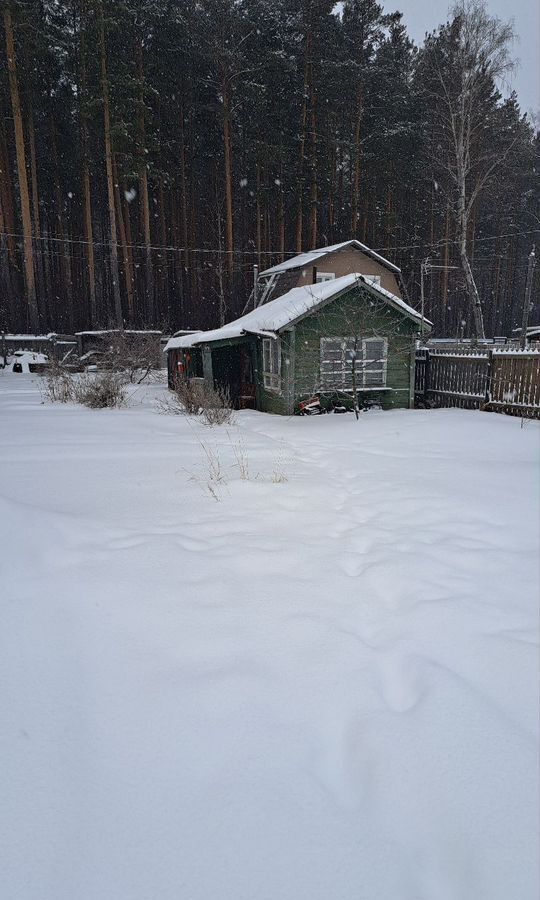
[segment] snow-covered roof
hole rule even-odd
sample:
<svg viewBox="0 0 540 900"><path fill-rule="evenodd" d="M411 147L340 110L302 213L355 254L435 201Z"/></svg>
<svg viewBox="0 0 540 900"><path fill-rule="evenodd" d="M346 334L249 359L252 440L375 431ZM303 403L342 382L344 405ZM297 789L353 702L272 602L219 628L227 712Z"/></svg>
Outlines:
<svg viewBox="0 0 540 900"><path fill-rule="evenodd" d="M260 273L263 276L275 274L291 269L307 267L311 265L321 258L333 252L352 246L374 259L387 268L392 271L399 274L401 270L396 266L370 248L358 241L354 239L328 246L312 250L295 256Z"/></svg>
<svg viewBox="0 0 540 900"><path fill-rule="evenodd" d="M526 332L526 336L528 337L540 335L540 325L535 325L533 326L528 326ZM516 328L512 330L512 334L520 336L522 328Z"/></svg>
<svg viewBox="0 0 540 900"><path fill-rule="evenodd" d="M352 273L342 277L324 282L295 288L272 301L259 307L236 320L215 330L197 332L193 334L170 338L165 347L165 351L180 348L186 348L218 341L237 338L247 334L255 334L260 336L275 337L277 332L301 318L330 298L341 293L359 281L369 288L371 292L380 296L392 306L416 321L421 322L421 315L400 298L371 281L369 277L356 273ZM425 325L432 326L428 319L424 319Z"/></svg>
<svg viewBox="0 0 540 900"><path fill-rule="evenodd" d="M45 341L50 339L56 337L56 333L51 333L38 335L32 334L19 334L5 333L5 338L10 341L17 340L36 340Z"/></svg>
<svg viewBox="0 0 540 900"><path fill-rule="evenodd" d="M75 332L75 336L99 336L120 333L120 329L107 329L105 330L94 330ZM156 330L142 330L124 329L122 333L130 335L138 334L145 335L161 335L163 332Z"/></svg>

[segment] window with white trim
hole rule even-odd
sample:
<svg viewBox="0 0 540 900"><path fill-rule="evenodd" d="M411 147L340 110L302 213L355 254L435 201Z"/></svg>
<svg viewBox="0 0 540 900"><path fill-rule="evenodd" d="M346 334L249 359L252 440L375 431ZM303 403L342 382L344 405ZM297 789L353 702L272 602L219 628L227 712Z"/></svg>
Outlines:
<svg viewBox="0 0 540 900"><path fill-rule="evenodd" d="M335 273L329 272L321 272L317 271L316 276L316 283L320 283L336 279L335 278Z"/></svg>
<svg viewBox="0 0 540 900"><path fill-rule="evenodd" d="M387 338L370 338L362 341L363 353L363 387L384 387L386 383L387 357Z"/></svg>
<svg viewBox="0 0 540 900"><path fill-rule="evenodd" d="M269 390L279 392L281 388L281 356L280 343L279 339L271 339L263 338L263 379L264 387Z"/></svg>
<svg viewBox="0 0 540 900"><path fill-rule="evenodd" d="M387 338L355 339L351 337L329 337L320 339L320 381L322 390L352 390L353 376L353 357L356 353L355 367L357 388L367 389L386 386L387 352Z"/></svg>

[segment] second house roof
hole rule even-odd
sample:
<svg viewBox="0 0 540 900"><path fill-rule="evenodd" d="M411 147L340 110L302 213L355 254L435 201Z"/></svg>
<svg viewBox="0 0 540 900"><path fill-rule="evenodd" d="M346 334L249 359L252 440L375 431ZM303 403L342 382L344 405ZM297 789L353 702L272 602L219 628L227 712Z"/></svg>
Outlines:
<svg viewBox="0 0 540 900"><path fill-rule="evenodd" d="M260 273L263 276L275 274L292 269L307 267L328 254L345 249L348 247L353 247L374 259L386 268L395 273L399 274L401 270L388 260L357 240L353 239L333 245L315 249L295 256Z"/></svg>

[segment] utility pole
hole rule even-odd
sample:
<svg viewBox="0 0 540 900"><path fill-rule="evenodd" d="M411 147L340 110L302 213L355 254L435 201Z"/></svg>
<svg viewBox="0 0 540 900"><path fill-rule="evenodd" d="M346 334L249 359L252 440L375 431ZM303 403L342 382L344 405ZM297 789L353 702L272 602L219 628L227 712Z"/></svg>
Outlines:
<svg viewBox="0 0 540 900"><path fill-rule="evenodd" d="M522 323L520 345L523 350L526 346L529 317L531 310L531 299L533 275L536 262L535 253L535 247L534 244L528 258L528 265L526 285L523 309Z"/></svg>
<svg viewBox="0 0 540 900"><path fill-rule="evenodd" d="M427 272L428 268L430 264L430 259L429 255L426 259L421 262L420 269L420 277L421 299L421 327L420 338L422 338L424 332L425 318L425 303L424 280L424 276Z"/></svg>
<svg viewBox="0 0 540 900"><path fill-rule="evenodd" d="M258 304L257 299L258 301L257 293L258 295L258 274L259 268L256 263L253 267L253 308L256 308Z"/></svg>

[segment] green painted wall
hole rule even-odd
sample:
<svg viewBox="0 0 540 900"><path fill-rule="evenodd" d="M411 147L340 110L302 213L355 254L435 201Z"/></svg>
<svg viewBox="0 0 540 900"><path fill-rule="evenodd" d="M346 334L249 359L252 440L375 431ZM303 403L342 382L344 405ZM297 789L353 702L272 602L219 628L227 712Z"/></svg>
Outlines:
<svg viewBox="0 0 540 900"><path fill-rule="evenodd" d="M355 288L346 294L336 299L296 325L295 338L294 394L297 401L314 393L319 389L320 365L320 338L325 337L339 337L356 336L360 338L385 337L388 341L387 373L386 386L392 391L370 391L366 396L380 400L384 408L409 407L411 359L414 352L414 336L417 331L417 324L371 294L365 288Z"/></svg>
<svg viewBox="0 0 540 900"><path fill-rule="evenodd" d="M257 392L257 405L260 410L276 414L291 414L294 408L291 399L292 370L290 356L291 340L294 340L294 331L281 334L281 390L279 394L264 388L263 370L262 339L255 339L256 374Z"/></svg>

